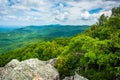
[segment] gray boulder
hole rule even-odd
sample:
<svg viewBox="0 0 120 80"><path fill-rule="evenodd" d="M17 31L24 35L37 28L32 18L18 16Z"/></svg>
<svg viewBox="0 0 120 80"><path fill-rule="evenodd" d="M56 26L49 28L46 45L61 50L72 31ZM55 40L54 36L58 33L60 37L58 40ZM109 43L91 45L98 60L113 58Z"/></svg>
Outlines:
<svg viewBox="0 0 120 80"><path fill-rule="evenodd" d="M75 75L70 77L66 77L62 80L89 80L81 76L76 73L75 74Z"/></svg>
<svg viewBox="0 0 120 80"><path fill-rule="evenodd" d="M57 70L52 66L54 64L52 62L52 65L47 61L43 61L36 59L31 59L19 62L20 61L13 59L15 60L13 60L10 62L4 67L0 68L0 80L59 80L59 74ZM52 61L51 59L50 61Z"/></svg>

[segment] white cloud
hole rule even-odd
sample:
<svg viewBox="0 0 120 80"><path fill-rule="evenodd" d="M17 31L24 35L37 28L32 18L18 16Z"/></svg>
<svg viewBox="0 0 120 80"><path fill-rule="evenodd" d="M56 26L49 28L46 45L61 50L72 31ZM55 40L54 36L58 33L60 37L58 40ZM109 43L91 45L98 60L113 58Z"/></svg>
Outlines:
<svg viewBox="0 0 120 80"><path fill-rule="evenodd" d="M95 23L98 19L100 15L104 13L106 16L110 16L111 14L111 9L116 6L119 6L120 4L120 2L113 1L97 0L63 0L10 0L12 1L11 3L6 0L0 0L0 15L1 19L0 20L0 24L7 24L7 22L11 22L11 24L24 24L29 25L33 24L37 25L48 24L73 24L73 25L77 24L81 25L86 24L91 24ZM88 12L93 9L97 9L98 8L102 8L102 10L100 12L91 14ZM15 20L16 22L16 23L14 22ZM10 4L12 5L7 5Z"/></svg>

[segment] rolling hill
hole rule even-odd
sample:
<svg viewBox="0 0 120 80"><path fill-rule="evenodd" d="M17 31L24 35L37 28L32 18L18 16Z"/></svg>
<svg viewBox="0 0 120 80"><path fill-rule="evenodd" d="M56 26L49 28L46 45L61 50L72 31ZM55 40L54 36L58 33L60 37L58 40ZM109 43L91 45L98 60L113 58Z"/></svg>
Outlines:
<svg viewBox="0 0 120 80"><path fill-rule="evenodd" d="M12 31L19 28L15 27L10 28L12 27L0 26L0 33L4 33Z"/></svg>
<svg viewBox="0 0 120 80"><path fill-rule="evenodd" d="M0 53L4 53L14 49L24 47L25 45L32 44L36 43L40 41L45 41L53 39L53 38L68 37L75 35L82 32L90 26L84 25L80 26L64 25L46 25L44 26L29 26L25 27L12 30L7 32L8 31L1 32L0 35Z"/></svg>

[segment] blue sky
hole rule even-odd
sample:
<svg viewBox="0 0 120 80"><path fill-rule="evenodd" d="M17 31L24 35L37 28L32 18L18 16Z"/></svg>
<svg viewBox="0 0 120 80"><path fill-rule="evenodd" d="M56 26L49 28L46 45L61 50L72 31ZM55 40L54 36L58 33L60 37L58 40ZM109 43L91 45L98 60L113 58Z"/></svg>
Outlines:
<svg viewBox="0 0 120 80"><path fill-rule="evenodd" d="M95 23L98 19L100 15L104 13L106 16L110 16L111 14L111 10L112 8L120 5L120 1L118 0L0 0L0 25L7 25L9 26L13 25L18 26L18 25L22 26L33 25L45 25L54 24L71 25L91 25Z"/></svg>

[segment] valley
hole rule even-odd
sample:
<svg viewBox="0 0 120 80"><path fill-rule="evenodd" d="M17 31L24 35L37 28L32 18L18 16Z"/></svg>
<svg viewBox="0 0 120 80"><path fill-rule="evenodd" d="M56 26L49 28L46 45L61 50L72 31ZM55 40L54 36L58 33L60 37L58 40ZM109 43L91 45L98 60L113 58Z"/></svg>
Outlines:
<svg viewBox="0 0 120 80"><path fill-rule="evenodd" d="M47 25L43 26L29 26L16 29L10 31L9 29L7 32L0 32L0 54L3 53L5 53L9 51L13 50L17 48L21 48L27 46L25 45L34 44L41 41L47 41L52 39L57 38L63 37L64 38L76 35L79 33L83 32L86 29L90 27L86 25L77 26L67 25Z"/></svg>

